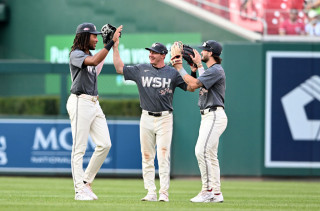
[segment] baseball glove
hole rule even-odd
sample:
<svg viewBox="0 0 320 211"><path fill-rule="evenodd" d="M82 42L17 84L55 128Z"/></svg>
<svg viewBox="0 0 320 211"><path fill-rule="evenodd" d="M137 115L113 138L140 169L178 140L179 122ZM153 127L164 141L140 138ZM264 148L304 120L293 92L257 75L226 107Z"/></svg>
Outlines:
<svg viewBox="0 0 320 211"><path fill-rule="evenodd" d="M171 58L170 62L172 65L173 66L177 64L182 64L182 59L183 43L180 41L176 41L171 47Z"/></svg>
<svg viewBox="0 0 320 211"><path fill-rule="evenodd" d="M184 60L188 62L187 63L191 66L197 67L197 66L192 60L190 56L191 54L194 58L195 55L193 51L193 48L188 45L183 44L183 50L182 55Z"/></svg>
<svg viewBox="0 0 320 211"><path fill-rule="evenodd" d="M101 34L103 39L103 43L106 44L111 41L116 30L116 27L112 26L114 25L109 24L105 24L101 29L102 34ZM120 38L121 36L121 31L120 33Z"/></svg>

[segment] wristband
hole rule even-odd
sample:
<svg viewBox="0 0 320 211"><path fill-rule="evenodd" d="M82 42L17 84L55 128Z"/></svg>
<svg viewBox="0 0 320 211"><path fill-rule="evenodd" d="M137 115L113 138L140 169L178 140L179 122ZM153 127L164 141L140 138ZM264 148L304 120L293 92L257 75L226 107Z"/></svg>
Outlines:
<svg viewBox="0 0 320 211"><path fill-rule="evenodd" d="M199 76L201 76L204 72L204 68L202 67L200 68L198 68Z"/></svg>
<svg viewBox="0 0 320 211"><path fill-rule="evenodd" d="M109 52L111 48L114 44L114 42L112 39L109 43L108 42L104 48L108 50Z"/></svg>
<svg viewBox="0 0 320 211"><path fill-rule="evenodd" d="M196 64L198 66L196 67L200 67L203 66L201 62L200 62Z"/></svg>
<svg viewBox="0 0 320 211"><path fill-rule="evenodd" d="M179 70L179 74L183 77L182 78L186 75L188 74L185 70L184 68L183 68Z"/></svg>
<svg viewBox="0 0 320 211"><path fill-rule="evenodd" d="M191 74L190 75L195 78L197 78L197 76L196 72L191 71Z"/></svg>

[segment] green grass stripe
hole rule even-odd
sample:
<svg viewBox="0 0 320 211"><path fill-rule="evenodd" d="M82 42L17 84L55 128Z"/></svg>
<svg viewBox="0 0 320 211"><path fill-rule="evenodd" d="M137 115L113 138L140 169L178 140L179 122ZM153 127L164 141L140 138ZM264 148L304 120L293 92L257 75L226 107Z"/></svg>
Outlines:
<svg viewBox="0 0 320 211"><path fill-rule="evenodd" d="M193 203L189 202L190 198L194 197L200 190L201 185L200 178L194 179L172 179L170 186L170 203L158 202L143 202L139 200L147 194L144 188L142 179L120 179L98 178L94 181L93 188L94 192L98 195L99 200L95 201L74 201L74 194L72 178L51 178L29 177L0 177L0 210L39 210L43 211L52 210L62 211L67 210L106 210L110 211L117 210L122 210L126 211L133 210L170 210L174 211L221 210L298 210L320 210L320 181L315 181L287 180L275 181L222 179L222 189L225 203ZM157 187L159 187L159 180L156 180Z"/></svg>

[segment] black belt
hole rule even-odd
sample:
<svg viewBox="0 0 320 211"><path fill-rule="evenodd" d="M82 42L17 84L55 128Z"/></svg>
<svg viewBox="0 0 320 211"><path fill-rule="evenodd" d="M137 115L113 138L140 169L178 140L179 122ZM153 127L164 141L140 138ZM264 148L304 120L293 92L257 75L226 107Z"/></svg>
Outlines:
<svg viewBox="0 0 320 211"><path fill-rule="evenodd" d="M161 117L163 114L163 112L152 112L148 111L148 115L156 117ZM169 114L173 112L171 111L169 111Z"/></svg>
<svg viewBox="0 0 320 211"><path fill-rule="evenodd" d="M209 111L207 112L216 111L217 110L217 106L215 107L209 108ZM204 110L200 110L201 115L204 115L205 114L205 110L208 110L206 109L202 109Z"/></svg>

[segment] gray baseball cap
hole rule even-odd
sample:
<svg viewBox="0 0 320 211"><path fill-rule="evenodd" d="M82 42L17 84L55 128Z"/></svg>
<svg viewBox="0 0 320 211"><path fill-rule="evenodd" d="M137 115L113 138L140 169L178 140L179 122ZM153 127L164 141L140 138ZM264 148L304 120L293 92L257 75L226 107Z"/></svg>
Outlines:
<svg viewBox="0 0 320 211"><path fill-rule="evenodd" d="M76 32L76 34L87 32L89 32L91 34L102 34L101 32L96 30L96 26L94 24L90 23L83 23L79 25L78 26Z"/></svg>
<svg viewBox="0 0 320 211"><path fill-rule="evenodd" d="M167 54L168 52L167 48L162 44L160 43L153 43L151 47L150 48L146 48L144 49L151 51L149 50L162 54Z"/></svg>
<svg viewBox="0 0 320 211"><path fill-rule="evenodd" d="M220 56L220 55L222 51L222 46L217 41L213 40L209 40L205 42L204 42L202 46L199 46L199 48L203 50L210 51L212 52L214 56Z"/></svg>

